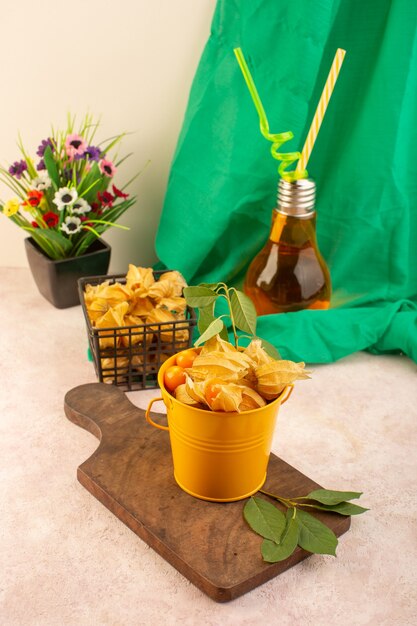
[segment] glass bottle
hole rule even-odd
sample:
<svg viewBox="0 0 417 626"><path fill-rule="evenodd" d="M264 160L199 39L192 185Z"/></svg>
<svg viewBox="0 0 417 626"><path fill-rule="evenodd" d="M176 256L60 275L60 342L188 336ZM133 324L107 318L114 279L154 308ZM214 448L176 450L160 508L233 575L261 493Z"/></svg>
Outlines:
<svg viewBox="0 0 417 626"><path fill-rule="evenodd" d="M278 206L273 210L271 231L268 241L249 266L244 285L244 291L252 300L259 315L297 311L303 309L328 309L330 304L331 286L329 270L319 251L316 237L315 184L310 178L291 182L280 180L278 187Z"/></svg>

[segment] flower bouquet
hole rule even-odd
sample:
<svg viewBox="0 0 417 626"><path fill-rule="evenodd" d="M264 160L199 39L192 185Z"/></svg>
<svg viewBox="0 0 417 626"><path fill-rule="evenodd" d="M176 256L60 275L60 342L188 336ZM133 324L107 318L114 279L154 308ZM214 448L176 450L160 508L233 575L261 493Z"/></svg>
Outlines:
<svg viewBox="0 0 417 626"><path fill-rule="evenodd" d="M15 197L0 205L3 214L29 233L41 250L50 258L54 260L83 255L96 238L111 226L119 226L114 222L136 201L112 182L118 166L124 159L114 162L107 154L120 143L124 135L120 134L106 142L95 144L94 138L99 125L87 114L76 133L74 127L75 119L69 118L66 131L52 131L51 136L41 142L36 153L38 158L36 163L28 154L20 140L19 145L23 158L15 162L7 169L0 167L0 180L16 193Z"/></svg>

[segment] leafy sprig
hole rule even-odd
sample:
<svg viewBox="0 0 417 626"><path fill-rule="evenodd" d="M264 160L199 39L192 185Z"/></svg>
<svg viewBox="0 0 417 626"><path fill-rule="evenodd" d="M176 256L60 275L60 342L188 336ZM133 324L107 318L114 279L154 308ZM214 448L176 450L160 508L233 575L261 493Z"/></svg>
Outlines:
<svg viewBox="0 0 417 626"><path fill-rule="evenodd" d="M264 538L261 548L261 553L264 560L271 563L284 560L290 556L298 546L311 553L335 555L338 542L336 535L324 524L305 510L306 507L347 515L357 515L365 512L369 509L351 503L350 500L358 499L362 494L358 492L348 492L317 489L304 496L294 498L287 498L262 490L260 492L276 500L287 508L286 515L270 502L258 497L251 497L244 507L243 514L246 521L252 530Z"/></svg>
<svg viewBox="0 0 417 626"><path fill-rule="evenodd" d="M184 296L189 306L199 310L198 327L200 336L194 345L198 346L219 334L224 340L229 341L227 328L230 324L233 334L235 347L238 347L240 337L256 338L256 329L257 315L252 300L244 293L233 287L229 288L225 283L203 283L197 286L184 287ZM263 349L271 356L275 358L280 358L278 352L274 346L261 338ZM221 299L226 303L227 313L216 316L216 303ZM239 330L244 334L239 334Z"/></svg>

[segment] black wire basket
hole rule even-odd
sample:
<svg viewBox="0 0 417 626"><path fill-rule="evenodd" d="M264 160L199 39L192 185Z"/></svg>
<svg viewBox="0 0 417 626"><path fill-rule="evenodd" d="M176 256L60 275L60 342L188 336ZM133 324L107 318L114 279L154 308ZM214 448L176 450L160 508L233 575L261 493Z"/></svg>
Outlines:
<svg viewBox="0 0 417 626"><path fill-rule="evenodd" d="M103 276L84 277L78 280L78 287L80 299L86 323L89 345L95 368L99 381L116 385L128 391L157 387L157 374L160 367L165 360L180 351L186 349L192 345L193 331L196 324L195 310L187 306L185 313L185 319L160 323L145 323L140 325L132 326L97 328L93 326L88 315L84 294L86 284L97 285L107 281L111 284L117 283L126 284L126 275L107 275ZM156 281L165 271L154 271L154 277Z"/></svg>

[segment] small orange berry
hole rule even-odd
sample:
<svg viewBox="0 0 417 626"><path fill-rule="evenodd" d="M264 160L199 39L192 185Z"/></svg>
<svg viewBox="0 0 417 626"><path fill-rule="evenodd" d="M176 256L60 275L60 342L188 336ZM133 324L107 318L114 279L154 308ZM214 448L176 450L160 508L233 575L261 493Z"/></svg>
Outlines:
<svg viewBox="0 0 417 626"><path fill-rule="evenodd" d="M173 391L180 385L184 383L186 378L185 376L185 372L183 368L176 365L170 367L165 371L164 378L164 382L165 386L169 391Z"/></svg>

